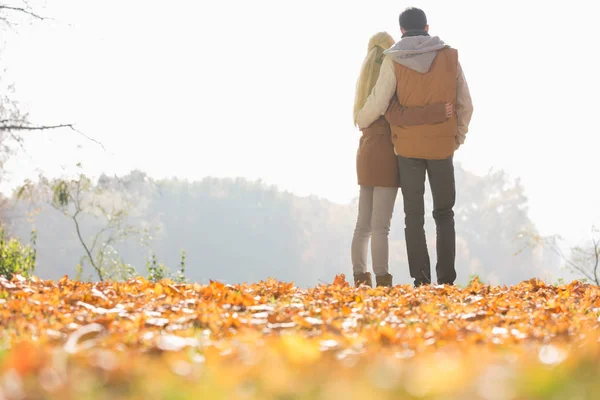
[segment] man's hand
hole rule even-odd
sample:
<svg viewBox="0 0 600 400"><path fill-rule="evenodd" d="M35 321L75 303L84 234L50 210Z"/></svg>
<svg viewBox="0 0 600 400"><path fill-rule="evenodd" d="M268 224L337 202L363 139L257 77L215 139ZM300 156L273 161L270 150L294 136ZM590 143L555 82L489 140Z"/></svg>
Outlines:
<svg viewBox="0 0 600 400"><path fill-rule="evenodd" d="M455 150L458 150L460 146L464 143L464 137L461 137L460 134L456 134L458 135L455 138Z"/></svg>
<svg viewBox="0 0 600 400"><path fill-rule="evenodd" d="M393 126L411 126L418 125L442 123L452 117L455 111L454 105L450 103L437 103L419 107L403 107L394 96L385 114L387 121Z"/></svg>

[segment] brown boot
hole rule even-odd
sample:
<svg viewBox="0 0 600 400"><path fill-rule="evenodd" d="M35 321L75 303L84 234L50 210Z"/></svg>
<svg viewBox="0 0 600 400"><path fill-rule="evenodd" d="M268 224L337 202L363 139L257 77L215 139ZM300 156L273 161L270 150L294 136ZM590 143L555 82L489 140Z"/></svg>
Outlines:
<svg viewBox="0 0 600 400"><path fill-rule="evenodd" d="M392 275L388 273L388 274L380 276L376 276L376 284L379 288L379 286L386 287L392 287L392 281L393 277Z"/></svg>
<svg viewBox="0 0 600 400"><path fill-rule="evenodd" d="M367 272L366 273L356 274L354 274L354 278L355 286L358 287L361 285L365 285L369 287L372 287L372 278L371 273Z"/></svg>

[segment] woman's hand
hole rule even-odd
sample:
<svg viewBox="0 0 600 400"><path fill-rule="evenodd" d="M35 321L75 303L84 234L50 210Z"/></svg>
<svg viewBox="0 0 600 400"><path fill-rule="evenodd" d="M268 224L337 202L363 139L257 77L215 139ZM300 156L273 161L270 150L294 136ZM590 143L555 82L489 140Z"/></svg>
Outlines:
<svg viewBox="0 0 600 400"><path fill-rule="evenodd" d="M446 103L446 118L448 119L452 118L452 117L454 113L454 108L452 103Z"/></svg>

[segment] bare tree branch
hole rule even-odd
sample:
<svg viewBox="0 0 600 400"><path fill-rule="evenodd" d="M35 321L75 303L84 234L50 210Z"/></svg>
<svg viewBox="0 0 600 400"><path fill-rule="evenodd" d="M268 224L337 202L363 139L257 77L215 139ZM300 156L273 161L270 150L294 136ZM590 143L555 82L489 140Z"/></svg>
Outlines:
<svg viewBox="0 0 600 400"><path fill-rule="evenodd" d="M573 258L572 254L570 258L566 256L556 241L557 237L553 237L547 242L551 251L558 255L570 270L577 272L590 281L594 282L596 285L600 285L600 280L597 274L598 269L600 265L600 242L593 238L595 260L596 262L594 267L590 268L589 264ZM583 250L576 248L572 249L572 253L586 254Z"/></svg>
<svg viewBox="0 0 600 400"><path fill-rule="evenodd" d="M19 130L24 131L43 130L47 130L63 128L69 128L75 130L72 124L62 124L58 125L38 126L14 125L0 125L0 131L12 131ZM4 123L4 121L0 121L0 123Z"/></svg>
<svg viewBox="0 0 600 400"><path fill-rule="evenodd" d="M84 249L88 257L88 260L96 272L100 281L104 281L103 277L102 270L96 266L96 264L92 255L85 242L85 241L82 236L79 224L79 222L76 215L75 215L71 217L74 222L75 227L78 238Z"/></svg>
<svg viewBox="0 0 600 400"><path fill-rule="evenodd" d="M9 134L12 139L20 145L22 149L24 149L23 142L23 138L20 137L9 131Z"/></svg>
<svg viewBox="0 0 600 400"><path fill-rule="evenodd" d="M113 227L109 225L101 229L95 236L90 247L90 251L93 252L97 243L98 239L106 232Z"/></svg>
<svg viewBox="0 0 600 400"><path fill-rule="evenodd" d="M47 19L49 18L43 17L41 16L32 11L25 8L20 7L16 7L5 5L0 5L0 10L8 10L10 11L22 13L42 21ZM1 18L4 20L8 23L5 18Z"/></svg>
<svg viewBox="0 0 600 400"><path fill-rule="evenodd" d="M72 197L75 207L76 211L71 217L74 222L76 230L77 235L89 259L89 262L96 272L100 281L104 280L103 274L101 268L97 266L95 262L91 252L82 236L79 223L77 216L82 212L81 201L81 180L76 181L76 196Z"/></svg>
<svg viewBox="0 0 600 400"><path fill-rule="evenodd" d="M10 120L0 120L0 132L5 131L9 132L16 131L41 131L57 129L68 128L84 137L89 140L99 145L102 149L106 151L106 150L103 144L95 139L85 134L79 130L72 124L46 125L36 126L32 126L24 125L20 123L15 123ZM13 139L17 140L18 142L22 141L12 134Z"/></svg>

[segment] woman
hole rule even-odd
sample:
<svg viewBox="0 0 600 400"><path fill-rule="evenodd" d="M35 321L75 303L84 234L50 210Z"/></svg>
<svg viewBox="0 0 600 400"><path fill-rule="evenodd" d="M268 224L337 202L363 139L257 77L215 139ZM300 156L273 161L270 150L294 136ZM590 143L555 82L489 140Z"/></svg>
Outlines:
<svg viewBox="0 0 600 400"><path fill-rule="evenodd" d="M453 113L451 104L435 104L424 107L416 107L406 108L401 106L394 97L387 112L370 126L363 130L357 154L357 172L360 189L358 217L353 239L351 252L355 285L372 286L371 274L367 270L367 250L370 237L373 268L377 286L392 286L392 276L388 271L389 250L388 237L395 201L400 184L398 166L390 133L390 124L403 126L437 123L445 121ZM356 116L365 103L378 77L384 56L383 52L394 44L393 38L384 31L373 36L369 42L367 55L363 63L357 85L354 107L355 126Z"/></svg>

